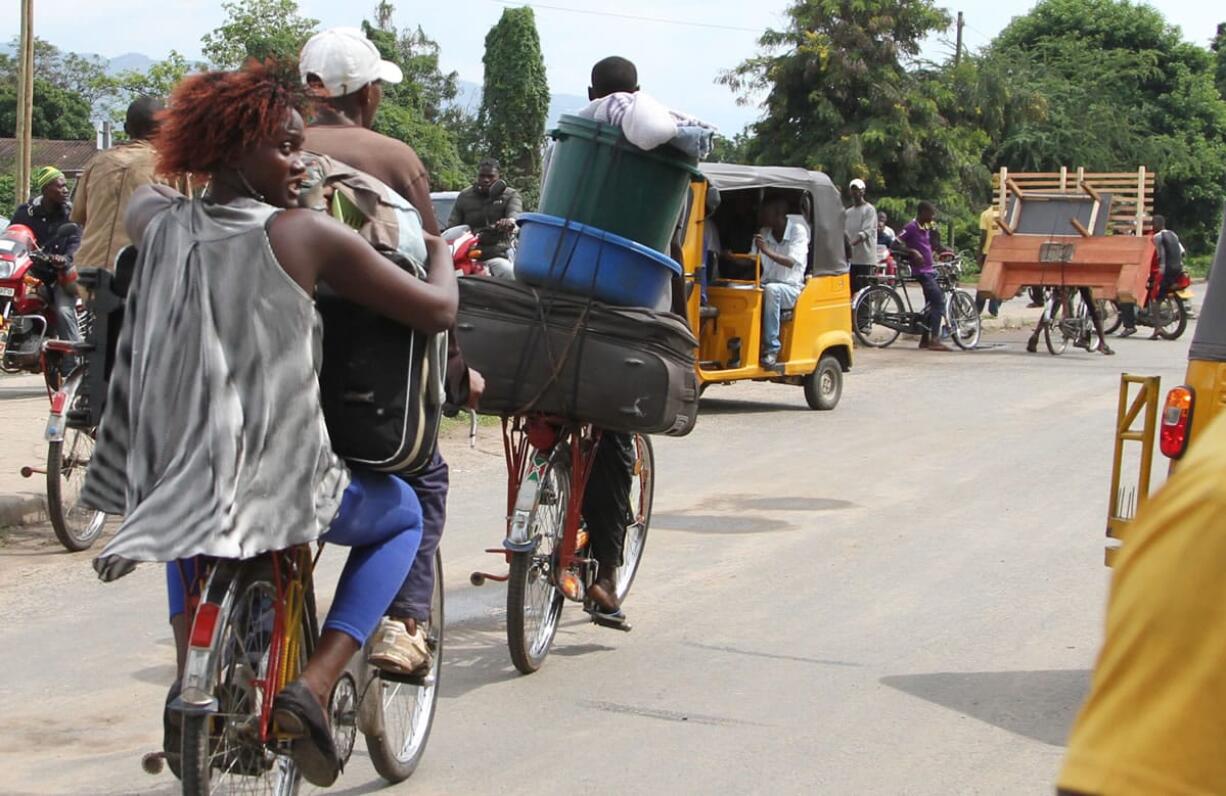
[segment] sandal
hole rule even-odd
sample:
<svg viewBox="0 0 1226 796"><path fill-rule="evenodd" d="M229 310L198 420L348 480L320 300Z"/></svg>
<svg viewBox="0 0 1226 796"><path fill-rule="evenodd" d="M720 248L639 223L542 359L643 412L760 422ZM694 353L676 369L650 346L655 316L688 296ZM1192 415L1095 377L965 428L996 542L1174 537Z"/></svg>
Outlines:
<svg viewBox="0 0 1226 796"><path fill-rule="evenodd" d="M323 708L302 682L298 680L289 684L277 694L274 704L273 717L277 730L294 738L290 752L292 758L306 780L317 787L330 787L340 774L340 763L327 717Z"/></svg>

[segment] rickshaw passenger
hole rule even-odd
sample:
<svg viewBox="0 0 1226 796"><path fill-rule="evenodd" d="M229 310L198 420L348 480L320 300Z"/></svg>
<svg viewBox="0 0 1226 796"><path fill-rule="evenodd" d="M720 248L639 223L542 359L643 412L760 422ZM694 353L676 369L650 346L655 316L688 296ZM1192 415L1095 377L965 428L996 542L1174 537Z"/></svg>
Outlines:
<svg viewBox="0 0 1226 796"><path fill-rule="evenodd" d="M782 311L794 307L801 293L808 254L810 236L807 224L800 217L788 214L788 202L784 197L778 196L767 200L762 207L759 219L763 229L754 237L754 252L762 256L763 320L763 338L760 362L764 368L775 368L781 344L779 337Z"/></svg>

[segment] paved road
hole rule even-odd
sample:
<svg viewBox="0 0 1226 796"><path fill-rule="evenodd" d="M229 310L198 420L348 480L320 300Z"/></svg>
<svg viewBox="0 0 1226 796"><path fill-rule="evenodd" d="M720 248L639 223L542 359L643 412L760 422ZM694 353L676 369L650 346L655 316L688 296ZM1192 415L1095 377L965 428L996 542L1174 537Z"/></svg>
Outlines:
<svg viewBox="0 0 1226 796"><path fill-rule="evenodd" d="M1085 690L1099 637L1106 581L1101 545L1119 371L1161 374L1167 383L1182 377L1188 342L1119 341L1117 357L1026 355L1016 330L987 339L1002 346L970 354L935 354L904 347L862 353L835 413L809 412L798 387L747 385L709 390L698 427L688 439L657 441L658 487L646 561L627 607L635 630L626 635L585 624L571 607L545 669L529 678L515 675L504 648L502 586L469 587L467 572L496 562L479 551L498 541L504 477L496 433L487 431L475 452L454 441L451 522L444 544L449 618L443 696L427 759L410 783L414 793L751 792L858 793L1049 793L1069 724ZM160 743L160 705L173 668L160 573L151 567L106 587L92 579L87 555L57 554L41 528L8 532L0 548L0 792L168 793L172 782L140 773L138 755ZM380 785L360 748L336 792L369 793ZM338 560L331 557L322 582L333 583Z"/></svg>

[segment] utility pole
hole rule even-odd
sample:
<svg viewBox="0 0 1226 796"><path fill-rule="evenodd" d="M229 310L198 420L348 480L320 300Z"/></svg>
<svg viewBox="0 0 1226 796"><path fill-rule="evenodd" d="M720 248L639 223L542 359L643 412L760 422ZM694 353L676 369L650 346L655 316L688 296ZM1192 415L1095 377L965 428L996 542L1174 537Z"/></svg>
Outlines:
<svg viewBox="0 0 1226 796"><path fill-rule="evenodd" d="M16 178L16 199L18 204L24 203L28 197L32 166L32 116L33 94L34 52L33 17L33 0L21 0L21 16L17 114L17 127L15 134L18 141L18 158Z"/></svg>
<svg viewBox="0 0 1226 796"><path fill-rule="evenodd" d="M954 60L954 65L956 69L960 64L963 45L964 13L959 11L957 15L956 30L956 48Z"/></svg>

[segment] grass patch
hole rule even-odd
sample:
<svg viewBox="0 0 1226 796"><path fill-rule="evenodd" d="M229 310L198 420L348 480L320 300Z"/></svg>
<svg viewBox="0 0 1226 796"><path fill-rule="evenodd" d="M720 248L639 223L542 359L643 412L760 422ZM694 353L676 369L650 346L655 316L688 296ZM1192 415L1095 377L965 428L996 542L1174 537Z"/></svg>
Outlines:
<svg viewBox="0 0 1226 796"><path fill-rule="evenodd" d="M1205 254L1203 255L1192 255L1186 256L1183 260L1184 267L1189 276L1193 278L1207 278L1211 269L1213 261L1213 254Z"/></svg>
<svg viewBox="0 0 1226 796"><path fill-rule="evenodd" d="M440 435L448 434L467 433L469 428L469 416L467 412L462 412L454 418L446 417L442 418L440 425ZM477 419L479 428L496 427L500 424L500 418L492 415L478 415Z"/></svg>

